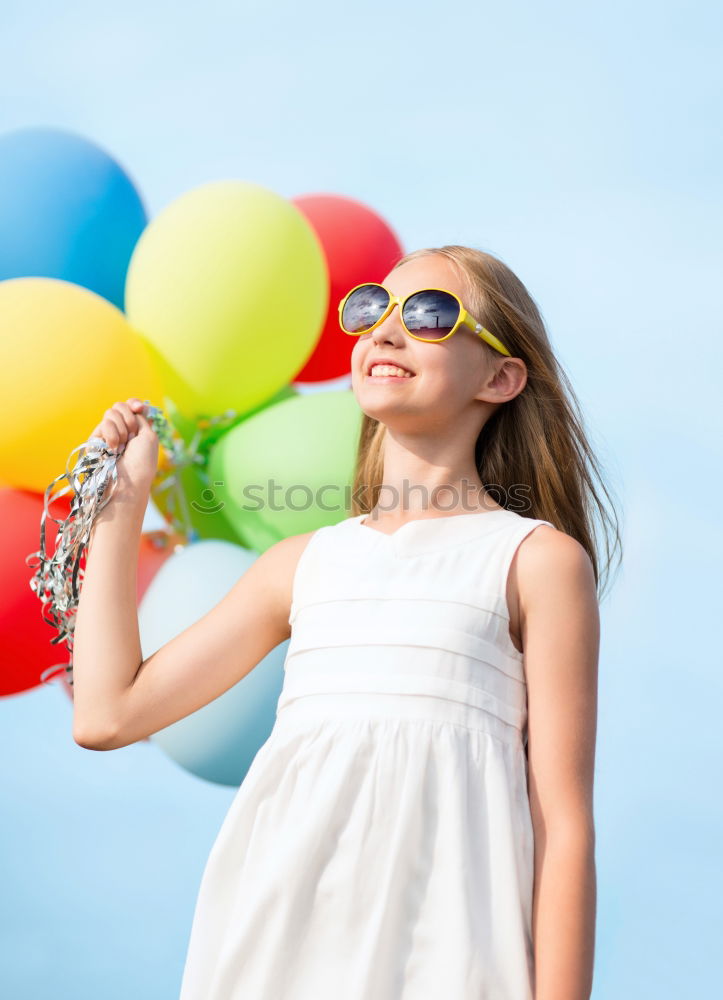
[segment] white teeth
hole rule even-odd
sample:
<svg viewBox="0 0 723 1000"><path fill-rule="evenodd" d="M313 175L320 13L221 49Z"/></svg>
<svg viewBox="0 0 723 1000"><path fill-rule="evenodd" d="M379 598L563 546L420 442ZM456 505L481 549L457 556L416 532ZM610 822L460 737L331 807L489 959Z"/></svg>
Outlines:
<svg viewBox="0 0 723 1000"><path fill-rule="evenodd" d="M369 373L373 376L386 376L393 375L410 378L413 374L395 366L387 365L375 365Z"/></svg>

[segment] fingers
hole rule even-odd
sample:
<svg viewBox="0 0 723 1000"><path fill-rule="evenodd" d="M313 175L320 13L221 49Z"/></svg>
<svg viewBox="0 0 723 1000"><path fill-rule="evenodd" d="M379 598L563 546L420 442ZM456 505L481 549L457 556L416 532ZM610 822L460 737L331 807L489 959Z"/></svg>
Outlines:
<svg viewBox="0 0 723 1000"><path fill-rule="evenodd" d="M140 429L139 417L128 403L119 401L114 404L112 410L119 414L124 422L129 436L137 434Z"/></svg>
<svg viewBox="0 0 723 1000"><path fill-rule="evenodd" d="M126 443L128 432L123 417L113 408L105 411L104 418L101 424L101 436L106 442L111 449L117 449L121 443Z"/></svg>
<svg viewBox="0 0 723 1000"><path fill-rule="evenodd" d="M145 406L145 402L137 397L131 397L124 402L119 400L104 412L104 418L93 431L91 435L103 438L111 449L116 450L134 437L144 428L154 429L142 412Z"/></svg>
<svg viewBox="0 0 723 1000"><path fill-rule="evenodd" d="M102 427L103 432L101 436L105 439L109 447L113 449L118 449L120 445L127 443L131 436L135 436L139 428L138 419L130 405L125 402L117 401L112 407L105 411Z"/></svg>

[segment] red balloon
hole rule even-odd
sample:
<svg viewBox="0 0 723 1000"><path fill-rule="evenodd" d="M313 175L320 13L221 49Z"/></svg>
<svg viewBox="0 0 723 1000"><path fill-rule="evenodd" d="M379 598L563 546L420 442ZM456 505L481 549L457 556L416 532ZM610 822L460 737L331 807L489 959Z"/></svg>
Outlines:
<svg viewBox="0 0 723 1000"><path fill-rule="evenodd" d="M314 352L294 378L295 382L319 382L339 378L350 373L350 355L356 340L340 331L338 320L338 302L352 287L367 281L381 281L404 254L400 241L388 224L372 209L351 198L329 194L299 196L291 200L312 225L324 249L330 278L330 299L326 321Z"/></svg>
<svg viewBox="0 0 723 1000"><path fill-rule="evenodd" d="M4 487L0 489L0 650L4 667L0 673L0 695L14 694L40 685L42 672L48 667L70 661L66 642L50 643L58 633L43 617L43 604L29 585L36 569L26 563L26 557L40 550L40 526L45 494ZM64 520L70 512L70 493L51 501L50 514ZM54 552L58 526L47 516L45 526L46 534L45 547L46 555Z"/></svg>

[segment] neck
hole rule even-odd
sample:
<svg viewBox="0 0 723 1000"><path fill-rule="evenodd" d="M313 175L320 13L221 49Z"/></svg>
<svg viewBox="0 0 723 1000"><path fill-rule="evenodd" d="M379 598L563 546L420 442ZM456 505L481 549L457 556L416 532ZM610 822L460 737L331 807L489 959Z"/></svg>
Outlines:
<svg viewBox="0 0 723 1000"><path fill-rule="evenodd" d="M483 487L474 460L474 448L471 454L466 440L447 436L417 438L393 433L388 429L385 436L383 482L373 513L394 516L405 516L428 512L447 513L462 513L477 510L498 508L499 504Z"/></svg>

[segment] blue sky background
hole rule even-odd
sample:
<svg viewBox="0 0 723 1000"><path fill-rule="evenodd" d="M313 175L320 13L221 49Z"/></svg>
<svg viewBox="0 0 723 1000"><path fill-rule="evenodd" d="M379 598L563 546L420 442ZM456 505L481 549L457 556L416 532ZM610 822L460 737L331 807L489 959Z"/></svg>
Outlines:
<svg viewBox="0 0 723 1000"><path fill-rule="evenodd" d="M626 565L603 606L596 811L598 835L598 931L594 1000L710 996L720 984L721 812L719 791L721 680L718 622L722 547L720 378L721 366L721 8L710 3L496 4L467 2L343 5L308 0L305 4L124 5L104 11L88 1L65 7L42 2L4 5L0 35L0 131L48 124L77 131L115 156L137 183L151 216L188 189L211 180L233 177L262 184L285 196L324 191L359 198L386 217L408 249L457 241L492 251L514 268L539 303L557 351L586 413L591 438L622 505ZM14 999L173 1000L178 992L198 884L210 847L236 791L194 778L148 742L109 753L86 752L71 741L71 704L59 685L0 700L1 855L0 991Z"/></svg>

